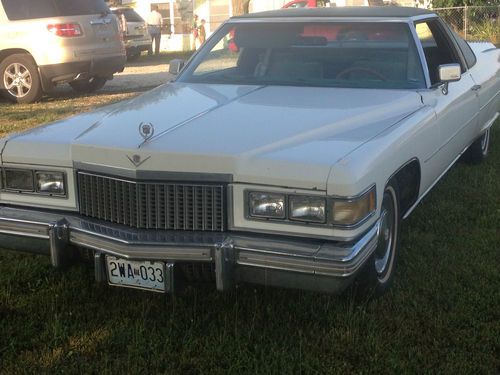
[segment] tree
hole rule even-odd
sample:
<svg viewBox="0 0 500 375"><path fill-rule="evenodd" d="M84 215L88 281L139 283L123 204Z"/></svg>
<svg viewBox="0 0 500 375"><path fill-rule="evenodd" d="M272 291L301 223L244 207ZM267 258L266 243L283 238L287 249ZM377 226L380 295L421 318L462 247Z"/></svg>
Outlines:
<svg viewBox="0 0 500 375"><path fill-rule="evenodd" d="M414 3L415 7L419 8L428 9L432 8L433 2L433 0L414 0Z"/></svg>
<svg viewBox="0 0 500 375"><path fill-rule="evenodd" d="M433 0L433 7L435 8L450 7L461 7L466 5L469 6L478 6L495 5L499 5L499 0Z"/></svg>
<svg viewBox="0 0 500 375"><path fill-rule="evenodd" d="M238 15L245 14L249 13L249 10L250 0L232 0L232 3L233 15Z"/></svg>

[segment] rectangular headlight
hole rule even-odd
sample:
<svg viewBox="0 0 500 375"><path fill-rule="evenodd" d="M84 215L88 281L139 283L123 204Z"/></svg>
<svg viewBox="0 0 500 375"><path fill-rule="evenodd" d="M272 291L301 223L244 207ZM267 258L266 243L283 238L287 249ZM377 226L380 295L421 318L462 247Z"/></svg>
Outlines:
<svg viewBox="0 0 500 375"><path fill-rule="evenodd" d="M269 218L278 219L284 219L286 214L285 207L285 195L277 193L253 192L248 193L248 199L249 215L253 217Z"/></svg>
<svg viewBox="0 0 500 375"><path fill-rule="evenodd" d="M375 186L364 194L353 199L333 199L332 220L334 225L351 226L359 224L376 210L376 192Z"/></svg>
<svg viewBox="0 0 500 375"><path fill-rule="evenodd" d="M290 220L294 220L307 222L326 223L326 199L321 197L291 195L289 198L289 216Z"/></svg>
<svg viewBox="0 0 500 375"><path fill-rule="evenodd" d="M32 170L14 169L3 169L4 179L4 189L22 192L33 192L34 190L33 174Z"/></svg>
<svg viewBox="0 0 500 375"><path fill-rule="evenodd" d="M64 173L60 172L36 172L36 191L39 193L46 194L65 195L65 184Z"/></svg>

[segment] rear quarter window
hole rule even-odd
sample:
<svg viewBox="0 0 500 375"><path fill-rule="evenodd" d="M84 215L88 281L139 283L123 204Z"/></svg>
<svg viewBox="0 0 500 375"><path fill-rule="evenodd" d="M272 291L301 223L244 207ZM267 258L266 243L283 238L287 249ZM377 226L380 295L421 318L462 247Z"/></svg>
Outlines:
<svg viewBox="0 0 500 375"><path fill-rule="evenodd" d="M9 20L23 20L41 18L69 16L98 14L110 12L104 0L1 0L4 9Z"/></svg>
<svg viewBox="0 0 500 375"><path fill-rule="evenodd" d="M455 32L451 30L452 34L456 41L466 61L467 66L469 69L473 67L476 63L476 57L474 53L468 43L460 36Z"/></svg>
<svg viewBox="0 0 500 375"><path fill-rule="evenodd" d="M124 10L123 13L127 22L144 22L144 19L138 14L133 10L131 9L129 10Z"/></svg>

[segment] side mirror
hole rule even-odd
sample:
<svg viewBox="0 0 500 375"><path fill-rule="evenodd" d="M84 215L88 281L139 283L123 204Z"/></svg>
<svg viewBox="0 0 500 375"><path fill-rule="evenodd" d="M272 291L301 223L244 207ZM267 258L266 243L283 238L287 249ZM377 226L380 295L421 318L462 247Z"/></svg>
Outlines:
<svg viewBox="0 0 500 375"><path fill-rule="evenodd" d="M441 83L441 90L444 95L448 95L448 86L449 82L453 82L461 80L461 69L460 64L453 63L451 64L443 64L438 66L438 73L439 79Z"/></svg>
<svg viewBox="0 0 500 375"><path fill-rule="evenodd" d="M438 70L439 80L443 83L450 82L459 81L461 77L461 68L459 64L454 63L452 64L447 64L439 65Z"/></svg>
<svg viewBox="0 0 500 375"><path fill-rule="evenodd" d="M185 64L185 61L181 59L174 59L170 61L169 66L169 73L170 73L174 75L178 75L183 68Z"/></svg>

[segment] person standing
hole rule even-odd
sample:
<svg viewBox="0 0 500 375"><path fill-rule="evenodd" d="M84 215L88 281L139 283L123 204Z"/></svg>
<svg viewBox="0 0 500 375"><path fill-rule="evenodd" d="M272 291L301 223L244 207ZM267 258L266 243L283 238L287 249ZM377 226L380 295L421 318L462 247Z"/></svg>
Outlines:
<svg viewBox="0 0 500 375"><path fill-rule="evenodd" d="M198 28L198 42L197 49L205 42L206 38L206 34L205 23L206 23L205 19L203 19L200 21L200 25Z"/></svg>
<svg viewBox="0 0 500 375"><path fill-rule="evenodd" d="M127 22L125 17L124 13L120 11L117 15L118 18L120 31L123 38L124 40L124 38L128 32Z"/></svg>
<svg viewBox="0 0 500 375"><path fill-rule="evenodd" d="M193 17L193 21L191 27L192 40L191 47L192 50L195 50L197 44L199 32L198 27L198 16L195 14Z"/></svg>
<svg viewBox="0 0 500 375"><path fill-rule="evenodd" d="M160 48L161 32L161 28L163 24L163 20L161 15L158 10L158 6L153 4L152 10L148 17L147 24L148 22L148 30L151 36L152 43L147 55L152 55L153 52L152 47L153 41L155 45L155 54L158 55Z"/></svg>

